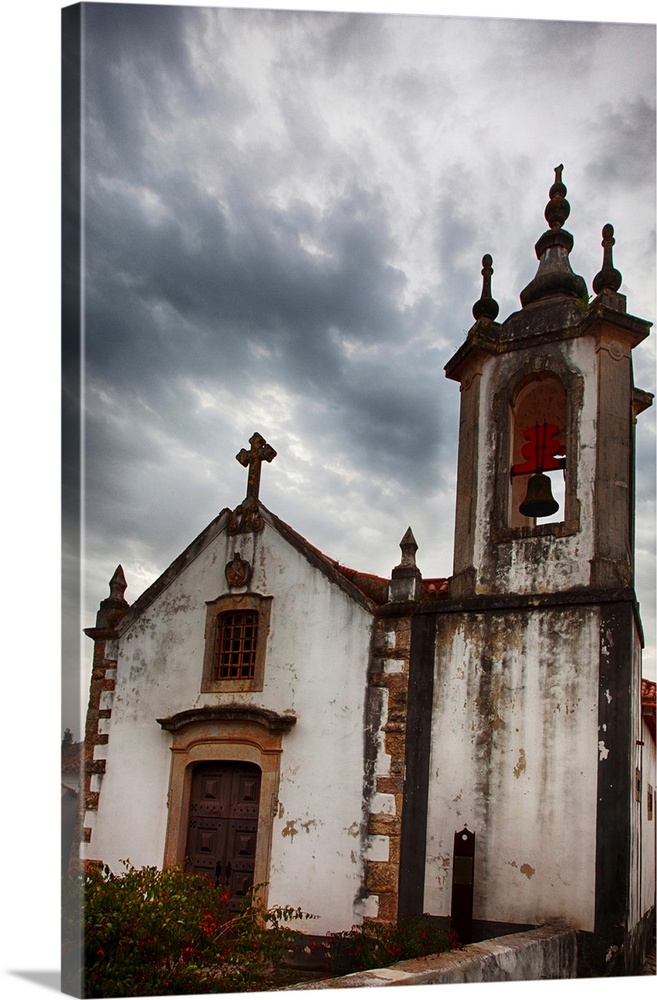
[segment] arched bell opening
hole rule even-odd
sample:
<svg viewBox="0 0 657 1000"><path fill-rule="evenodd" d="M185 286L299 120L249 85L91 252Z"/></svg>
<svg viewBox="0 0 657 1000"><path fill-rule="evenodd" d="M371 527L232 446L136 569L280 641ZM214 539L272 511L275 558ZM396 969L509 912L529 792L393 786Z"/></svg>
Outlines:
<svg viewBox="0 0 657 1000"><path fill-rule="evenodd" d="M565 517L565 479L567 472L566 440L567 436L567 396L563 385L557 377L551 374L541 373L523 384L516 393L511 404L511 438L510 442L508 523L512 527L531 527L538 524L563 522Z"/></svg>

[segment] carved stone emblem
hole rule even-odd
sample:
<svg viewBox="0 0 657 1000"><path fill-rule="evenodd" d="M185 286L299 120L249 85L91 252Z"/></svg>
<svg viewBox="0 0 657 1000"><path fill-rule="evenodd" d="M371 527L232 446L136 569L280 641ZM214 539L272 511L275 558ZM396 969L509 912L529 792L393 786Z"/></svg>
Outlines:
<svg viewBox="0 0 657 1000"><path fill-rule="evenodd" d="M252 573L252 568L248 561L244 560L239 553L236 553L232 560L227 563L225 569L225 575L229 587L236 588L248 585L250 581Z"/></svg>
<svg viewBox="0 0 657 1000"><path fill-rule="evenodd" d="M240 533L260 532L264 526L264 521L260 513L258 501L247 497L231 514L227 527L228 535L234 535Z"/></svg>

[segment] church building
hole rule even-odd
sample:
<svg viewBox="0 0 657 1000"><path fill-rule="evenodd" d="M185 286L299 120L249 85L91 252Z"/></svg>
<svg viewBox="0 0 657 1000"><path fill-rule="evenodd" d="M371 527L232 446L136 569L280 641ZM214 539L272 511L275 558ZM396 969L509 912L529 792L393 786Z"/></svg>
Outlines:
<svg viewBox="0 0 657 1000"><path fill-rule="evenodd" d="M545 211L548 228L536 243L537 273L520 295L520 309L498 323L490 255L482 260L483 287L466 340L446 365L446 376L459 384L461 399L453 573L449 578L423 577L416 562L417 543L409 528L389 580L347 568L330 559L262 504L259 493L262 470L277 454L257 431L236 457L248 472L246 498L236 509L224 509L131 606L126 602L124 573L119 565L88 635L95 643L87 723L81 856L85 864L184 865L226 885L236 902L256 883L270 905L290 903L319 916L312 929L319 935L417 913L453 921L464 940L491 937L558 919L578 928L582 973L600 975L633 971L645 948L655 903L654 709L642 708L642 630L634 587L634 443L636 418L653 400L633 383L632 350L648 336L650 323L629 314L613 258L613 227L602 228L602 265L590 293L568 260L574 239L563 227L570 211L559 166Z"/></svg>

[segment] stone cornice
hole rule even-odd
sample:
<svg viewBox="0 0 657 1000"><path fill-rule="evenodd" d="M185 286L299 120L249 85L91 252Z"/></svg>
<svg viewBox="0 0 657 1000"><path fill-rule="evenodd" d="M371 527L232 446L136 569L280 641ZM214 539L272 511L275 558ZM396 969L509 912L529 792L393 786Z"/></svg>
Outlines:
<svg viewBox="0 0 657 1000"><path fill-rule="evenodd" d="M251 705L233 704L206 706L181 711L169 717L156 720L164 730L175 733L190 725L200 723L225 722L254 722L263 726L269 731L283 733L289 732L296 723L297 717L292 714L280 714L272 710Z"/></svg>

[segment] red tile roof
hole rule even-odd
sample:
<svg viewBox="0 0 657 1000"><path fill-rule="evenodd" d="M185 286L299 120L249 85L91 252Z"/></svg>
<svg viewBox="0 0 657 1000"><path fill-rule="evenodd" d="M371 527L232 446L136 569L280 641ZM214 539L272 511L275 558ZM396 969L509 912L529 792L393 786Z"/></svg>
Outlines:
<svg viewBox="0 0 657 1000"><path fill-rule="evenodd" d="M61 747L61 770L67 772L73 772L80 771L82 765L84 744L82 741Z"/></svg>
<svg viewBox="0 0 657 1000"><path fill-rule="evenodd" d="M654 740L656 736L656 682L645 679L642 679L641 695L642 707L642 715Z"/></svg>

